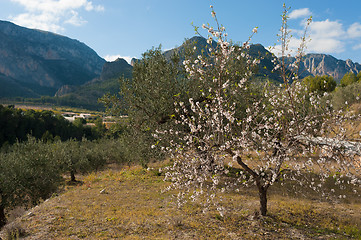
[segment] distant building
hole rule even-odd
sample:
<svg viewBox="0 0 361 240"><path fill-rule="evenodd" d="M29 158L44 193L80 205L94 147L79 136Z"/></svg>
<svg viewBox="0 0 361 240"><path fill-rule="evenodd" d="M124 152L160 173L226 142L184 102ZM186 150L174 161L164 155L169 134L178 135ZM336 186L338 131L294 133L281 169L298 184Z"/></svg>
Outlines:
<svg viewBox="0 0 361 240"><path fill-rule="evenodd" d="M75 119L80 118L88 120L94 119L97 117L93 117L91 114L81 113L79 114L71 112L66 112L61 115L67 120L71 122L73 122Z"/></svg>

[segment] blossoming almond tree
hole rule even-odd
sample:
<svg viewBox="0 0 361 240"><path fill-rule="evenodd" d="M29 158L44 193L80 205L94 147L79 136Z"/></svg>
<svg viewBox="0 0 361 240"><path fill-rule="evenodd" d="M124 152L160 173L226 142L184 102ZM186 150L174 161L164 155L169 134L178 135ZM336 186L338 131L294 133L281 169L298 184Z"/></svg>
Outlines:
<svg viewBox="0 0 361 240"><path fill-rule="evenodd" d="M170 189L181 189L178 195L179 205L189 198L194 201L201 195L206 194L205 204L216 203L216 193L239 187L240 184L256 184L259 194L261 215L267 215L267 190L277 181L283 182L287 179L295 183L326 195L322 187L330 178L341 184L350 184L355 193L359 195L360 171L354 164L354 157L361 154L359 148L344 147L348 136L344 123L353 117L351 113L334 110L325 97L318 94L309 94L305 86L300 83L295 73L289 74L283 58L287 55L289 31L287 27L287 7L283 13L283 22L279 36L282 48L280 61L275 61L275 68L281 68L283 83L280 87L267 84L262 91L256 95L249 90L253 66L259 61L251 59L247 52L252 35L259 29L254 28L251 37L241 46L232 45L227 39L225 28L219 24L215 11L211 5L212 15L216 23L216 28L204 24L202 28L208 31L208 42L217 41L217 47L210 47L208 57L200 56L184 60L188 81L200 83L199 90L203 96L201 100L189 98L187 102L180 101L175 103L177 115L174 122L179 125L176 132L172 129L159 131L154 136L159 138L169 135L174 136L166 149L174 159L173 165L165 169L165 179L172 182ZM237 184L225 181L222 177L233 163L242 169ZM304 44L298 51L298 62L302 57ZM297 64L293 64L293 69L297 69ZM303 44L306 38L304 34L302 40ZM321 148L328 149L326 153Z"/></svg>

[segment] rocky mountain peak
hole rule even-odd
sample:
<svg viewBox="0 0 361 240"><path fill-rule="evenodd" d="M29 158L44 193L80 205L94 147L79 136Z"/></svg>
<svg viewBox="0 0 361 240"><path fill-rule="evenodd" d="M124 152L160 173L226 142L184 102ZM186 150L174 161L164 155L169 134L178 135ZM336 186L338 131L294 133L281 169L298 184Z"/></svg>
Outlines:
<svg viewBox="0 0 361 240"><path fill-rule="evenodd" d="M323 54L317 54L311 53L313 54L307 54L304 58L301 64L300 69L303 74L302 76L313 75L313 76L320 75L325 75L332 76L338 83L344 75L349 72L353 72L357 74L361 69L361 64L355 63L350 59L344 60L337 59L331 55ZM295 58L288 58L287 61L295 61Z"/></svg>
<svg viewBox="0 0 361 240"><path fill-rule="evenodd" d="M127 70L132 69L131 65L124 59L123 58L119 58L112 62L107 62L103 65L102 72L100 78L102 80L110 79L114 78L118 78L120 74Z"/></svg>

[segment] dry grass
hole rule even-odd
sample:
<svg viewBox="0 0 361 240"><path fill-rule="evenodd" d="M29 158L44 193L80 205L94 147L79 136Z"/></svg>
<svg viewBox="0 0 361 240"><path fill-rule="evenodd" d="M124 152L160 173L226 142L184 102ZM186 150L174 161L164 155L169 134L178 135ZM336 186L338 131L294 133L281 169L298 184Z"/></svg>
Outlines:
<svg viewBox="0 0 361 240"><path fill-rule="evenodd" d="M44 202L31 210L12 224L25 231L25 239L361 239L361 202L331 204L304 198L299 199L282 195L279 190L270 191L269 210L269 217L259 217L257 213L258 205L257 193L251 188L244 188L238 193L228 193L223 196L223 204L228 210L224 217L220 216L217 211L212 210L206 213L202 213L202 207L196 204L186 204L182 209L178 209L174 204L171 192L161 193L166 184L156 170L147 171L139 167L133 167L124 170L111 169L82 177L83 184L68 187L63 193ZM5 230L0 235L4 238Z"/></svg>

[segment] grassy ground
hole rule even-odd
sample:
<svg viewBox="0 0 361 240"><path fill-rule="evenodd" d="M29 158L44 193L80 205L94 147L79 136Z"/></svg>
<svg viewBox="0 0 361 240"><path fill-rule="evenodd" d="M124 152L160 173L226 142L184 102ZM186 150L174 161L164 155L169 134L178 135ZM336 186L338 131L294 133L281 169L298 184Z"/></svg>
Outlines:
<svg viewBox="0 0 361 240"><path fill-rule="evenodd" d="M237 193L228 193L224 195L223 205L229 210L222 218L217 211L212 210L206 213L202 213L202 207L196 204L187 204L181 209L177 209L171 192L161 192L167 184L156 170L145 170L140 167L132 167L124 169L111 169L81 177L82 184L67 186L62 193L44 202L29 211L5 228L0 235L4 240L6 234L12 229L21 229L25 239L361 239L361 203L360 199L349 202L340 202L336 204L332 204L308 198L298 198L283 196L278 189L270 192L269 207L269 217L259 217L257 213L259 205L256 193L253 188L246 188Z"/></svg>

